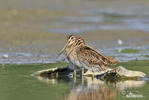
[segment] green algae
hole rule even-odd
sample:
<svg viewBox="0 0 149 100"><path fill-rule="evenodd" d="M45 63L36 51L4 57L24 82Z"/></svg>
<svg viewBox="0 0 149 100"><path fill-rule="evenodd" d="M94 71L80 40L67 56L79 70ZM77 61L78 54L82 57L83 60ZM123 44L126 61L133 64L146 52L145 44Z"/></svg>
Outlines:
<svg viewBox="0 0 149 100"><path fill-rule="evenodd" d="M137 49L124 49L120 52L123 53L139 53L141 51Z"/></svg>
<svg viewBox="0 0 149 100"><path fill-rule="evenodd" d="M149 55L145 55L144 57L149 57Z"/></svg>

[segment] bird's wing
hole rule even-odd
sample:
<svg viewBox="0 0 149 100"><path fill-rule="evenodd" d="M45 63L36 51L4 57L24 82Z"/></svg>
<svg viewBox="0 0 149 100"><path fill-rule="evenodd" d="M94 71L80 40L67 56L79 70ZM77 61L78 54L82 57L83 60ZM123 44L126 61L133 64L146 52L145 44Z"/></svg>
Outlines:
<svg viewBox="0 0 149 100"><path fill-rule="evenodd" d="M106 60L109 60L110 64L113 65L117 63L118 61L110 57L106 56L104 56L108 59Z"/></svg>
<svg viewBox="0 0 149 100"><path fill-rule="evenodd" d="M107 57L102 54L87 46L82 46L84 47L81 47L76 50L78 58L81 62L88 64L99 65L103 65L108 66L112 65L112 61L111 63L112 58L108 57Z"/></svg>
<svg viewBox="0 0 149 100"><path fill-rule="evenodd" d="M104 63L104 64L109 66L112 65L117 64L115 63L119 62L111 57L105 56L101 53L97 51L95 51L92 47L86 46L86 48L90 48L91 49L98 54L101 58L101 59Z"/></svg>
<svg viewBox="0 0 149 100"><path fill-rule="evenodd" d="M89 47L89 46L85 46L91 49L94 50L96 53L98 53L99 55L102 56L103 58L105 58L103 59L105 61L105 63L107 62L109 65L114 65L115 64L119 61L116 60L111 57L108 56L104 56L102 53L95 51L92 47ZM104 59L105 59L105 60Z"/></svg>

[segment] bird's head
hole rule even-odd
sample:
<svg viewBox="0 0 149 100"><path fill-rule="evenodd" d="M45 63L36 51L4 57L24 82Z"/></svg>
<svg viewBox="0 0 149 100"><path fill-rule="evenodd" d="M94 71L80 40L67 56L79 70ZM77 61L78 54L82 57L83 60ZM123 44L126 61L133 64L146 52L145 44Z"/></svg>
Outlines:
<svg viewBox="0 0 149 100"><path fill-rule="evenodd" d="M76 39L75 45L76 47L80 46L84 46L85 44L85 42L83 38L80 37Z"/></svg>
<svg viewBox="0 0 149 100"><path fill-rule="evenodd" d="M70 47L70 48L75 45L75 44L77 37L78 36L73 35L69 35L67 38L67 42L64 47L60 52L58 55L58 58L64 51L65 53L66 48Z"/></svg>
<svg viewBox="0 0 149 100"><path fill-rule="evenodd" d="M67 40L67 44L65 44L69 46L72 45L76 42L77 36L73 35L69 35L71 36L68 36Z"/></svg>

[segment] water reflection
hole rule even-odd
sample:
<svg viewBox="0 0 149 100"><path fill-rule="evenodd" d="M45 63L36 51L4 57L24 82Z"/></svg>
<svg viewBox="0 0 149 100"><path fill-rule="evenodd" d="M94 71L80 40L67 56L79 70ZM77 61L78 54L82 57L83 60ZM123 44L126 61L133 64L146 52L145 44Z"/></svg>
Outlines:
<svg viewBox="0 0 149 100"><path fill-rule="evenodd" d="M49 79L51 78L45 77L37 76L39 77L35 77L42 82L53 84L57 84L57 80L53 78Z"/></svg>
<svg viewBox="0 0 149 100"><path fill-rule="evenodd" d="M140 80L129 80L114 82L109 82L94 78L90 77L84 77L81 79L77 79L75 83L73 79L62 79L58 78L52 79L48 77L43 77L39 76L36 78L43 82L45 82L49 84L58 84L64 82L62 83L67 83L69 85L69 89L70 89L68 94L66 95L65 99L68 100L108 100L112 99L117 98L119 93L123 95L123 97L127 98L130 97L137 98L137 96L135 96L138 94L133 93L131 89L135 88L139 88L145 85L146 81ZM131 96L133 95L131 94L135 94L135 95ZM143 98L143 93L142 96Z"/></svg>
<svg viewBox="0 0 149 100"><path fill-rule="evenodd" d="M121 91L123 91L129 88L133 88L142 87L146 82L142 80L138 81L140 80L136 81L138 80L127 80L125 81L121 81L116 83L116 88Z"/></svg>
<svg viewBox="0 0 149 100"><path fill-rule="evenodd" d="M105 82L97 79L93 79L90 77L85 77L83 83L79 85L78 85L72 89L71 89L69 93L66 97L66 100L109 100L117 97L117 91L112 89L110 89L106 86L107 85L103 83Z"/></svg>
<svg viewBox="0 0 149 100"><path fill-rule="evenodd" d="M76 88L72 89L66 98L66 100L109 100L115 98L116 98L117 94L117 92L113 90L108 89L106 86L98 84L99 85L92 85L92 87L83 87L79 86Z"/></svg>

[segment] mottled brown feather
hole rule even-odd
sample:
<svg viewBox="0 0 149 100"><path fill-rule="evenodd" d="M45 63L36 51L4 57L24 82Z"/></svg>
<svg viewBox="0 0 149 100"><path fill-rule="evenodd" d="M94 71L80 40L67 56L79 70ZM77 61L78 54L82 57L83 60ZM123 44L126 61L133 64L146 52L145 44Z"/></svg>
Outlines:
<svg viewBox="0 0 149 100"><path fill-rule="evenodd" d="M83 46L81 46L76 49L77 54L78 58L80 61L81 62L85 63L87 65L92 65L107 66L105 67L110 66L116 63L116 60L112 59L114 58L104 56L100 53L89 47L85 45Z"/></svg>

